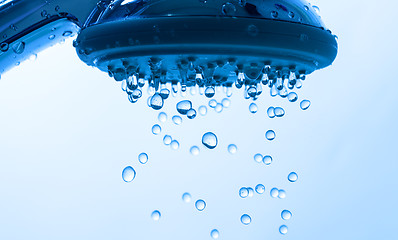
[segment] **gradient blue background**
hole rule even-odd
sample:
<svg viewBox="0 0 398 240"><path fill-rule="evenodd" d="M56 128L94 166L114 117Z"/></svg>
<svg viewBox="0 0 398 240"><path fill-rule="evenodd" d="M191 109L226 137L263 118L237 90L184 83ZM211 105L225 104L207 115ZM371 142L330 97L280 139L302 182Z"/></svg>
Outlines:
<svg viewBox="0 0 398 240"><path fill-rule="evenodd" d="M0 83L0 239L210 239L210 229L217 228L220 232L220 239L334 239L398 239L395 234L398 196L397 192L398 104L396 64L398 52L397 11L398 3L392 0L368 1L319 0L311 2L319 6L325 22L339 37L339 54L333 66L311 75L298 92L300 99L309 98L312 102L310 110L301 111L298 104L263 94L257 102L260 111L254 115L248 112L249 101L243 99L241 91L234 91L231 107L218 114L211 110L205 118L200 116L189 122L185 117L182 126L175 126L170 119L176 112L174 105L180 98L167 101L164 110L169 116L168 122L162 125L162 136L151 135L151 126L157 122L157 112L148 109L145 98L135 105L129 103L119 84L113 81L105 74L87 66L78 59L70 41L40 53L36 61L24 63L2 76ZM247 199L240 199L237 192L241 186L253 186L262 182L266 187L266 193ZM200 143L204 131L214 131L220 139L216 150L206 150ZM197 212L193 203L184 203L180 197L185 192L190 192L194 200L202 198L208 203L204 212ZM123 183L120 172L129 164L137 170L137 178L132 183ZM285 107L286 116L280 119L270 119L265 116L269 105ZM275 161L269 167L253 162L253 155L258 152L272 155ZM166 132L180 141L180 149L175 151L163 145L161 139ZM287 190L287 199L272 199L268 192L273 186ZM278 135L274 142L265 141L264 134L267 129L274 129ZM252 223L248 226L241 225L239 218L244 212L252 216ZM293 218L284 222L279 215L283 209L292 210ZM140 152L148 152L149 160L146 165L139 164L137 157ZM287 174L295 170L300 176L296 183L288 183ZM154 222L149 216L156 208L163 214L159 222ZM189 147L200 144L201 152L199 156L189 155ZM191 97L195 107L207 103L203 96ZM226 147L232 143L238 146L238 153L230 156ZM280 224L288 224L289 232L284 236L278 234Z"/></svg>

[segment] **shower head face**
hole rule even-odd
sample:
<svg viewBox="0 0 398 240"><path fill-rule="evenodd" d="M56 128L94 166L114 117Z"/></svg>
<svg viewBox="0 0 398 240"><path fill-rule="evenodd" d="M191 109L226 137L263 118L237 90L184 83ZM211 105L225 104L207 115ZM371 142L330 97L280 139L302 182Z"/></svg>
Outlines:
<svg viewBox="0 0 398 240"><path fill-rule="evenodd" d="M108 73L118 81L130 78L145 79L158 90L160 84L170 82L174 84L180 82L182 86L210 86L255 85L260 82L271 85L280 79L294 85L295 81L316 70L329 66L334 60L337 54L337 43L334 36L327 30L313 7L302 0L239 0L183 0L137 0L133 1L115 1L101 11L94 12L79 35L75 43L79 57L86 63Z"/></svg>

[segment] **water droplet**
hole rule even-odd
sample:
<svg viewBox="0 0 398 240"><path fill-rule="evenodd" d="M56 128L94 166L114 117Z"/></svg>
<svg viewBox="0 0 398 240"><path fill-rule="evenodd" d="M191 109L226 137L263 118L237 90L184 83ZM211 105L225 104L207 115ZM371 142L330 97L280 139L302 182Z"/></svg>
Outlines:
<svg viewBox="0 0 398 240"><path fill-rule="evenodd" d="M124 169L122 172L122 178L125 182L129 182L133 181L136 175L136 173L134 169L130 166L129 166L125 168Z"/></svg>
<svg viewBox="0 0 398 240"><path fill-rule="evenodd" d="M272 19L273 18L277 18L279 14L277 11L272 11L271 14Z"/></svg>
<svg viewBox="0 0 398 240"><path fill-rule="evenodd" d="M136 89L131 93L133 94L131 94L134 99L138 99L142 97L142 91L140 89Z"/></svg>
<svg viewBox="0 0 398 240"><path fill-rule="evenodd" d="M286 198L286 194L285 190L281 189L279 189L278 194L278 198L282 199Z"/></svg>
<svg viewBox="0 0 398 240"><path fill-rule="evenodd" d="M25 42L21 42L23 41L19 42L18 42L12 46L13 51L17 54L22 54L24 52L25 48Z"/></svg>
<svg viewBox="0 0 398 240"><path fill-rule="evenodd" d="M227 98L225 98L221 101L221 105L222 104L224 108L229 108L231 103L231 100Z"/></svg>
<svg viewBox="0 0 398 240"><path fill-rule="evenodd" d="M224 107L223 106L221 103L217 103L216 107L214 108L215 110L215 112L220 113L222 112Z"/></svg>
<svg viewBox="0 0 398 240"><path fill-rule="evenodd" d="M292 216L291 212L288 210L284 210L281 212L281 216L283 220L289 220Z"/></svg>
<svg viewBox="0 0 398 240"><path fill-rule="evenodd" d="M195 146L193 146L190 148L190 152L191 154L196 156L197 155L201 152L200 151L199 147Z"/></svg>
<svg viewBox="0 0 398 240"><path fill-rule="evenodd" d="M286 225L282 225L281 227L280 225L279 232L283 235L287 234L288 230L288 227Z"/></svg>
<svg viewBox="0 0 398 240"><path fill-rule="evenodd" d="M268 114L269 118L274 118L275 116L275 110L274 112L275 108L273 107L269 107L267 111L267 116Z"/></svg>
<svg viewBox="0 0 398 240"><path fill-rule="evenodd" d="M267 139L271 141L275 139L276 135L274 131L272 130L268 130L265 135Z"/></svg>
<svg viewBox="0 0 398 240"><path fill-rule="evenodd" d="M254 155L254 158L255 162L260 163L262 162L263 158L262 154L258 153Z"/></svg>
<svg viewBox="0 0 398 240"><path fill-rule="evenodd" d="M232 154L235 154L237 151L237 146L234 144L230 144L228 147L228 152Z"/></svg>
<svg viewBox="0 0 398 240"><path fill-rule="evenodd" d="M256 87L252 86L248 88L247 91L248 96L249 96L253 98L257 96L257 91Z"/></svg>
<svg viewBox="0 0 398 240"><path fill-rule="evenodd" d="M222 9L222 13L227 16L235 16L236 12L236 8L233 3L228 2L224 4L223 3Z"/></svg>
<svg viewBox="0 0 398 240"><path fill-rule="evenodd" d="M243 214L241 217L241 222L245 225L249 225L251 222L251 217L247 214Z"/></svg>
<svg viewBox="0 0 398 240"><path fill-rule="evenodd" d="M245 198L248 197L249 193L248 189L244 187L242 187L239 191L239 195L241 198Z"/></svg>
<svg viewBox="0 0 398 240"><path fill-rule="evenodd" d="M306 110L310 107L311 103L309 100L303 100L302 102L301 100L300 106L302 110Z"/></svg>
<svg viewBox="0 0 398 240"><path fill-rule="evenodd" d="M254 114L255 113L258 111L258 107L255 103L251 103L249 107L249 111Z"/></svg>
<svg viewBox="0 0 398 240"><path fill-rule="evenodd" d="M320 14L320 8L318 6L314 5L312 6L315 11L319 16Z"/></svg>
<svg viewBox="0 0 398 240"><path fill-rule="evenodd" d="M206 132L202 137L202 142L206 147L210 149L214 149L217 145L218 141L217 137L214 133L210 132Z"/></svg>
<svg viewBox="0 0 398 240"><path fill-rule="evenodd" d="M195 118L197 114L195 109L190 109L187 114L187 117L190 119L194 119Z"/></svg>
<svg viewBox="0 0 398 240"><path fill-rule="evenodd" d="M158 221L160 219L161 215L161 213L157 210L156 210L152 212L151 217L154 221Z"/></svg>
<svg viewBox="0 0 398 240"><path fill-rule="evenodd" d="M170 144L172 140L171 136L167 135L165 135L163 139L164 144L166 145L170 145Z"/></svg>
<svg viewBox="0 0 398 240"><path fill-rule="evenodd" d="M3 53L4 52L8 51L9 47L9 44L5 42L4 42L0 44L0 49Z"/></svg>
<svg viewBox="0 0 398 240"><path fill-rule="evenodd" d="M298 99L298 95L294 92L290 92L292 93L289 93L287 97L290 102L296 102Z"/></svg>
<svg viewBox="0 0 398 240"><path fill-rule="evenodd" d="M204 200L199 199L199 201L198 199L195 203L195 206L198 211L202 211L206 208L206 204Z"/></svg>
<svg viewBox="0 0 398 240"><path fill-rule="evenodd" d="M270 191L270 196L274 198L278 197L279 193L279 190L276 188L272 188Z"/></svg>
<svg viewBox="0 0 398 240"><path fill-rule="evenodd" d="M282 117L286 114L285 113L284 109L280 107L276 107L274 110L275 116L278 117Z"/></svg>
<svg viewBox="0 0 398 240"><path fill-rule="evenodd" d="M272 157L268 155L264 156L262 160L265 165L270 165L272 162Z"/></svg>
<svg viewBox="0 0 398 240"><path fill-rule="evenodd" d="M295 16L294 12L289 12L288 14L289 18L294 18Z"/></svg>
<svg viewBox="0 0 398 240"><path fill-rule="evenodd" d="M146 164L148 161L148 155L145 153L141 153L140 155L139 153L138 159L141 164Z"/></svg>
<svg viewBox="0 0 398 240"><path fill-rule="evenodd" d="M215 108L217 104L217 101L213 99L211 99L208 104L210 106L208 107Z"/></svg>
<svg viewBox="0 0 398 240"><path fill-rule="evenodd" d="M183 115L186 115L191 108L192 110L192 102L188 100L184 100L177 103L176 107L178 112Z"/></svg>
<svg viewBox="0 0 398 240"><path fill-rule="evenodd" d="M291 182L296 182L298 180L298 176L297 173L293 172L291 172L288 176L288 180Z"/></svg>
<svg viewBox="0 0 398 240"><path fill-rule="evenodd" d="M176 115L172 117L172 121L175 123L173 124L180 125L182 124L182 118L180 116Z"/></svg>
<svg viewBox="0 0 398 240"><path fill-rule="evenodd" d="M200 106L198 110L199 110L199 113L203 116L205 116L207 113L207 107L203 105L201 106Z"/></svg>
<svg viewBox="0 0 398 240"><path fill-rule="evenodd" d="M72 31L65 31L62 35L62 36L67 37L72 35Z"/></svg>
<svg viewBox="0 0 398 240"><path fill-rule="evenodd" d="M210 234L210 236L214 239L218 239L219 237L219 231L217 229L213 229Z"/></svg>
<svg viewBox="0 0 398 240"><path fill-rule="evenodd" d="M214 87L207 87L205 91L205 95L207 98L211 98L215 95L215 91Z"/></svg>
<svg viewBox="0 0 398 240"><path fill-rule="evenodd" d="M247 188L248 192L248 196L251 197L254 195L254 191L253 188L249 187Z"/></svg>
<svg viewBox="0 0 398 240"><path fill-rule="evenodd" d="M247 29L247 31L249 35L249 36L254 37L255 37L259 34L259 30L258 30L257 26L253 25L249 25Z"/></svg>
<svg viewBox="0 0 398 240"><path fill-rule="evenodd" d="M53 40L55 37L55 35L53 34L48 37L49 40Z"/></svg>
<svg viewBox="0 0 398 240"><path fill-rule="evenodd" d="M173 150L177 150L180 146L179 142L176 140L172 140L170 144L170 146Z"/></svg>
<svg viewBox="0 0 398 240"><path fill-rule="evenodd" d="M161 128L158 124L154 124L156 125L153 125L152 129L152 133L155 135L157 135L161 133Z"/></svg>
<svg viewBox="0 0 398 240"><path fill-rule="evenodd" d="M265 186L262 184L258 184L255 188L256 192L259 194L263 194L265 191Z"/></svg>
<svg viewBox="0 0 398 240"><path fill-rule="evenodd" d="M165 100L169 97L170 91L171 90L165 89L161 89L160 92L160 96Z"/></svg>
<svg viewBox="0 0 398 240"><path fill-rule="evenodd" d="M154 110L160 110L163 106L163 99L160 95L159 93L155 93L151 98L150 102L151 106Z"/></svg>
<svg viewBox="0 0 398 240"><path fill-rule="evenodd" d="M163 112L161 112L160 114L159 112L158 119L159 121L164 123L165 122L167 121L167 114Z"/></svg>
<svg viewBox="0 0 398 240"><path fill-rule="evenodd" d="M187 203L191 202L191 200L192 198L190 193L187 192L182 195L182 200Z"/></svg>

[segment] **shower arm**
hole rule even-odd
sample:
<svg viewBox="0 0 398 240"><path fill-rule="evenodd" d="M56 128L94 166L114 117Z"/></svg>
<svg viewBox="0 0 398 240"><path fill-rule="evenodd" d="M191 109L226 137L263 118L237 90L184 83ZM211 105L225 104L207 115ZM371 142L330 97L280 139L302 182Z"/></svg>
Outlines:
<svg viewBox="0 0 398 240"><path fill-rule="evenodd" d="M95 0L16 0L12 1L2 1L3 4L0 8L0 75L14 66L25 60L30 56L58 42L62 41L62 34L64 38L70 36L78 31L82 28L87 18L93 13L95 9L99 10L108 4L110 0L101 1ZM49 41L48 37L53 35L57 37L54 41Z"/></svg>

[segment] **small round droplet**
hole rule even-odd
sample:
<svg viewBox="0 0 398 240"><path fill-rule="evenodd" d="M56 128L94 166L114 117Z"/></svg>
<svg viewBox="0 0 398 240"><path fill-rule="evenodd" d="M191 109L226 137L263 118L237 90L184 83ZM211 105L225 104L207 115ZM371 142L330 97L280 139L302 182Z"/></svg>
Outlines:
<svg viewBox="0 0 398 240"><path fill-rule="evenodd" d="M161 112L160 114L159 112L158 119L159 121L164 123L165 122L167 121L167 114L163 112Z"/></svg>
<svg viewBox="0 0 398 240"><path fill-rule="evenodd" d="M202 137L202 142L206 147L210 149L214 149L217 146L218 142L217 136L214 133L210 132L206 132Z"/></svg>
<svg viewBox="0 0 398 240"><path fill-rule="evenodd" d="M182 200L187 203L191 202L191 200L192 198L190 193L187 192L182 195Z"/></svg>
<svg viewBox="0 0 398 240"><path fill-rule="evenodd" d="M176 107L178 112L183 115L186 115L191 108L192 110L192 102L188 100L184 100L177 103Z"/></svg>
<svg viewBox="0 0 398 240"><path fill-rule="evenodd" d="M21 41L22 42L18 42L12 46L13 51L17 54L22 54L24 52L25 48L25 42Z"/></svg>
<svg viewBox="0 0 398 240"><path fill-rule="evenodd" d="M249 193L248 189L246 187L242 187L239 191L239 195L241 198L245 198L248 197Z"/></svg>
<svg viewBox="0 0 398 240"><path fill-rule="evenodd" d="M195 146L192 146L190 149L190 153L195 156L198 155L199 155L200 151L199 147Z"/></svg>
<svg viewBox="0 0 398 240"><path fill-rule="evenodd" d="M236 8L233 3L228 2L224 4L223 3L222 10L223 15L230 16L235 16L236 12Z"/></svg>
<svg viewBox="0 0 398 240"><path fill-rule="evenodd" d="M173 123L177 125L181 125L182 123L182 118L180 116L176 115L172 117L172 119Z"/></svg>
<svg viewBox="0 0 398 240"><path fill-rule="evenodd" d="M258 184L255 188L256 192L259 194L263 194L265 191L265 186L262 184Z"/></svg>
<svg viewBox="0 0 398 240"><path fill-rule="evenodd" d="M195 109L190 109L187 114L187 117L190 119L194 119L195 118L197 114Z"/></svg>
<svg viewBox="0 0 398 240"><path fill-rule="evenodd" d="M161 133L161 127L157 124L155 124L152 128L152 133L155 135L157 135Z"/></svg>
<svg viewBox="0 0 398 240"><path fill-rule="evenodd" d="M146 164L148 161L148 155L146 153L142 153L140 154L139 154L138 158L140 163L142 164Z"/></svg>
<svg viewBox="0 0 398 240"><path fill-rule="evenodd" d="M286 194L285 190L281 189L279 189L278 194L278 198L282 199L286 198Z"/></svg>
<svg viewBox="0 0 398 240"><path fill-rule="evenodd" d="M290 92L292 93L289 93L287 97L290 102L296 102L298 99L298 95L294 92Z"/></svg>
<svg viewBox="0 0 398 240"><path fill-rule="evenodd" d="M49 40L53 40L55 37L55 35L53 34L48 37Z"/></svg>
<svg viewBox="0 0 398 240"><path fill-rule="evenodd" d="M241 217L241 222L245 225L249 225L251 222L251 217L247 214L243 214Z"/></svg>
<svg viewBox="0 0 398 240"><path fill-rule="evenodd" d="M207 98L211 98L215 95L215 91L214 87L207 87L205 91L205 95Z"/></svg>
<svg viewBox="0 0 398 240"><path fill-rule="evenodd" d="M235 154L237 151L237 146L234 144L230 144L228 147L228 152L232 154Z"/></svg>
<svg viewBox="0 0 398 240"><path fill-rule="evenodd" d="M224 98L221 102L224 108L229 108L231 103L231 100L227 98Z"/></svg>
<svg viewBox="0 0 398 240"><path fill-rule="evenodd" d="M170 145L170 144L172 140L171 136L167 135L165 135L163 139L164 144L166 145Z"/></svg>
<svg viewBox="0 0 398 240"><path fill-rule="evenodd" d="M270 165L271 164L273 159L272 158L271 156L267 155L265 156L264 156L262 160L265 165Z"/></svg>
<svg viewBox="0 0 398 240"><path fill-rule="evenodd" d="M205 116L207 113L207 107L203 105L201 106L200 106L198 110L199 110L199 113L203 116Z"/></svg>
<svg viewBox="0 0 398 240"><path fill-rule="evenodd" d="M218 239L219 237L219 231L217 229L213 229L210 234L210 236L214 239Z"/></svg>
<svg viewBox="0 0 398 240"><path fill-rule="evenodd" d="M125 182L129 182L133 181L136 175L136 173L134 169L130 166L129 166L125 168L124 169L122 172L122 178Z"/></svg>
<svg viewBox="0 0 398 240"><path fill-rule="evenodd" d="M270 196L274 198L278 197L279 193L279 190L276 188L272 188L270 191Z"/></svg>
<svg viewBox="0 0 398 240"><path fill-rule="evenodd" d="M269 107L267 111L267 116L268 114L269 118L274 118L275 116L275 108L273 107Z"/></svg>
<svg viewBox="0 0 398 240"><path fill-rule="evenodd" d="M224 107L223 106L221 103L217 103L217 104L214 109L216 109L214 110L218 113L221 113L222 112Z"/></svg>
<svg viewBox="0 0 398 240"><path fill-rule="evenodd" d="M275 116L278 117L282 117L286 114L285 113L284 109L280 107L276 107L274 111L275 112Z"/></svg>
<svg viewBox="0 0 398 240"><path fill-rule="evenodd" d="M198 211L202 211L206 208L206 204L204 200L199 199L199 201L198 199L195 203L195 206Z"/></svg>
<svg viewBox="0 0 398 240"><path fill-rule="evenodd" d="M257 104L253 103L251 103L249 107L249 111L254 114L255 113L257 113L258 109L258 108Z"/></svg>
<svg viewBox="0 0 398 240"><path fill-rule="evenodd" d="M250 197L253 197L254 193L254 192L253 188L249 187L247 188L248 192L248 196Z"/></svg>
<svg viewBox="0 0 398 240"><path fill-rule="evenodd" d="M291 172L288 176L288 180L291 182L296 182L298 180L298 176L297 173L293 172Z"/></svg>
<svg viewBox="0 0 398 240"><path fill-rule="evenodd" d="M273 18L277 18L279 14L277 11L272 11L271 14L272 19Z"/></svg>
<svg viewBox="0 0 398 240"><path fill-rule="evenodd" d="M276 135L274 131L272 130L268 130L265 135L267 139L271 141L275 139Z"/></svg>
<svg viewBox="0 0 398 240"><path fill-rule="evenodd" d="M292 217L292 213L288 210L284 210L281 212L281 216L283 220L288 220Z"/></svg>
<svg viewBox="0 0 398 240"><path fill-rule="evenodd" d="M65 31L62 35L62 36L67 37L71 36L72 35L72 31Z"/></svg>
<svg viewBox="0 0 398 240"><path fill-rule="evenodd" d="M163 99L160 95L159 93L155 93L151 98L150 103L151 107L155 110L159 110L163 107L163 103L164 103Z"/></svg>
<svg viewBox="0 0 398 240"><path fill-rule="evenodd" d="M160 219L161 215L161 213L157 210L156 210L152 212L151 217L154 221L158 221Z"/></svg>
<svg viewBox="0 0 398 240"><path fill-rule="evenodd" d="M208 104L210 106L208 107L215 108L217 104L217 101L214 99L211 99Z"/></svg>
<svg viewBox="0 0 398 240"><path fill-rule="evenodd" d="M254 155L254 158L255 162L260 163L262 162L263 158L262 154L258 153Z"/></svg>
<svg viewBox="0 0 398 240"><path fill-rule="evenodd" d="M166 89L161 89L160 92L160 96L165 100L169 97L170 91L171 90L169 90L165 88Z"/></svg>
<svg viewBox="0 0 398 240"><path fill-rule="evenodd" d="M309 100L303 100L302 102L301 100L300 106L302 110L306 110L310 107L311 103Z"/></svg>
<svg viewBox="0 0 398 240"><path fill-rule="evenodd" d="M170 147L174 150L175 150L179 149L180 145L178 141L176 140L172 140L170 144Z"/></svg>
<svg viewBox="0 0 398 240"><path fill-rule="evenodd" d="M280 225L279 232L283 235L287 234L288 230L288 227L286 225L282 225L281 227Z"/></svg>
<svg viewBox="0 0 398 240"><path fill-rule="evenodd" d="M259 30L258 30L257 26L253 25L249 25L247 29L247 31L249 35L249 36L254 37L255 37L259 34Z"/></svg>

